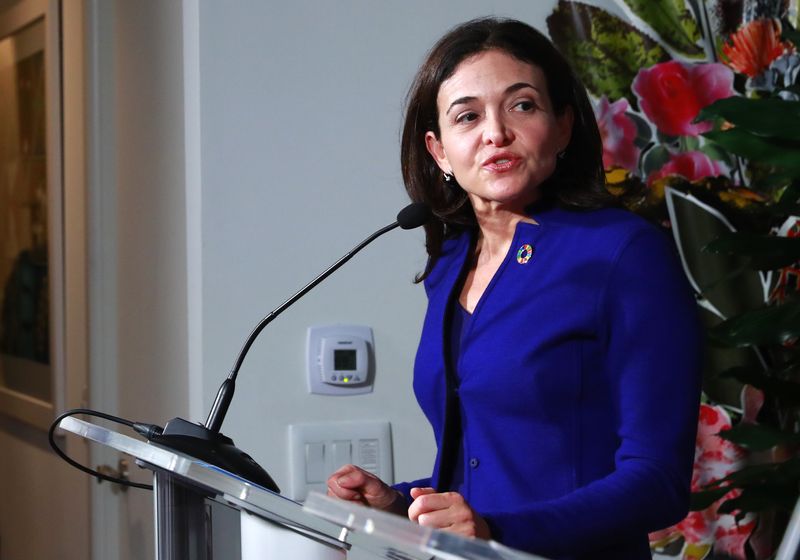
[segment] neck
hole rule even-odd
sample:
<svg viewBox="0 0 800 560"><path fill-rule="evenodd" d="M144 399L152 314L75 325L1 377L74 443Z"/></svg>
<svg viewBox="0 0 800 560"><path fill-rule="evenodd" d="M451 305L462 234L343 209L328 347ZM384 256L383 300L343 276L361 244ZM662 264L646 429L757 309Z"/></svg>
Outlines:
<svg viewBox="0 0 800 560"><path fill-rule="evenodd" d="M514 236L517 224L521 221L537 223L525 214L524 209L513 209L492 205L473 204L474 209L479 229L478 245L477 249L481 259L491 259L495 257L501 257L506 254Z"/></svg>

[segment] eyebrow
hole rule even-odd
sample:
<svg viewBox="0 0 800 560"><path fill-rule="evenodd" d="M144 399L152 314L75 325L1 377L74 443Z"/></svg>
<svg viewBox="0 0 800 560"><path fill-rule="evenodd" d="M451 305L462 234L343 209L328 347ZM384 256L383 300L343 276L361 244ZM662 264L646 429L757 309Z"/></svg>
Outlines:
<svg viewBox="0 0 800 560"><path fill-rule="evenodd" d="M506 88L504 93L507 94L526 88L530 88L538 92L541 90L530 83L522 82L518 82ZM463 96L453 101L448 108L445 114L449 114L454 106L468 103L477 99L475 96Z"/></svg>

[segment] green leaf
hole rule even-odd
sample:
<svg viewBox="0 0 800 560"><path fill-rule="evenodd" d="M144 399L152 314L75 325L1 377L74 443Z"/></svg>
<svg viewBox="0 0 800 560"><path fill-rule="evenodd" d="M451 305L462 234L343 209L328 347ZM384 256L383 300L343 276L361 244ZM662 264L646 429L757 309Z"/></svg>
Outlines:
<svg viewBox="0 0 800 560"><path fill-rule="evenodd" d="M707 138L715 142L727 150L750 160L756 161L762 164L774 166L795 178L800 177L800 158L798 154L800 150L800 143L781 139L768 138L751 133L739 127L723 131L712 131L702 134Z"/></svg>
<svg viewBox="0 0 800 560"><path fill-rule="evenodd" d="M773 463L763 464L747 466L732 473L723 478L710 483L703 487L703 491L725 489L729 491L730 489L763 484L775 473L780 465Z"/></svg>
<svg viewBox="0 0 800 560"><path fill-rule="evenodd" d="M706 509L712 505L730 491L731 487L724 487L711 490L705 490L697 492L692 492L690 499L690 511L701 511Z"/></svg>
<svg viewBox="0 0 800 560"><path fill-rule="evenodd" d="M681 136L679 140L680 150L681 152L696 151L700 148L700 142L699 137L693 136Z"/></svg>
<svg viewBox="0 0 800 560"><path fill-rule="evenodd" d="M794 29L789 26L784 24L782 27L782 31L781 35L783 40L787 40L793 43L795 47L800 47L800 32Z"/></svg>
<svg viewBox="0 0 800 560"><path fill-rule="evenodd" d="M713 142L707 141L698 149L707 155L711 159L715 161L722 161L730 168L734 168L734 157L728 152Z"/></svg>
<svg viewBox="0 0 800 560"><path fill-rule="evenodd" d="M741 314L708 329L708 336L711 341L724 346L737 347L743 347L768 344L781 344L795 337L800 336L800 304L795 300L776 306L767 306Z"/></svg>
<svg viewBox="0 0 800 560"><path fill-rule="evenodd" d="M719 377L735 379L741 383L748 384L763 391L769 397L777 399L783 407L796 407L800 406L800 383L797 383L778 378L777 376L785 372L772 370L766 371L745 367L733 367L721 373ZM796 364L791 371L797 371Z"/></svg>
<svg viewBox="0 0 800 560"><path fill-rule="evenodd" d="M660 144L656 144L642 156L642 169L644 177L648 176L653 172L664 166L670 160L670 153L667 148Z"/></svg>
<svg viewBox="0 0 800 560"><path fill-rule="evenodd" d="M800 261L800 238L781 237L742 232L730 232L721 235L701 249L710 253L750 257L750 268L757 270L774 270Z"/></svg>
<svg viewBox="0 0 800 560"><path fill-rule="evenodd" d="M663 131L657 130L656 133L656 138L659 143L665 145L671 145L678 149L680 142L680 138L676 136L666 135Z"/></svg>
<svg viewBox="0 0 800 560"><path fill-rule="evenodd" d="M800 457L794 457L782 463L769 463L746 466L734 472L723 478L703 486L703 491L738 488L761 486L769 483L784 484L796 484L800 479Z"/></svg>
<svg viewBox="0 0 800 560"><path fill-rule="evenodd" d="M741 489L738 497L727 500L717 509L718 513L731 513L738 510L737 520L741 518L744 512L778 508L791 509L797 499L798 482L800 482L800 461L798 457L794 457L782 463L759 464L745 467L707 485L700 492L693 492L690 508L694 511L705 509L733 489Z"/></svg>
<svg viewBox="0 0 800 560"><path fill-rule="evenodd" d="M700 111L695 121L711 120L717 118L721 118L737 127L759 136L771 138L778 138L795 142L800 142L800 101L790 101L779 98L769 98L755 99L736 96L718 100Z"/></svg>
<svg viewBox="0 0 800 560"><path fill-rule="evenodd" d="M720 505L717 512L723 514L729 514L738 510L743 513L752 512L759 512L774 509L792 510L797 498L797 489L791 486L769 484L754 488L744 488L739 496L727 500ZM740 514L737 518L744 517Z"/></svg>
<svg viewBox="0 0 800 560"><path fill-rule="evenodd" d="M670 59L668 53L656 42L631 25L599 8L575 2L561 0L547 19L548 31L553 42L570 62L587 88L597 97L605 95L610 99L627 98L633 107L637 107L637 100L629 88L640 68L647 67Z"/></svg>
<svg viewBox="0 0 800 560"><path fill-rule="evenodd" d="M792 182L785 188L781 194L777 205L775 205L778 210L784 211L788 214L797 213L800 211L800 179Z"/></svg>
<svg viewBox="0 0 800 560"><path fill-rule="evenodd" d="M749 264L747 257L709 254L701 251L701 247L722 235L730 231L731 227L719 211L703 203L697 197L680 194L679 188L669 188L664 191L670 207L669 215L683 259L684 269L693 284L700 288L701 295L726 317L733 317L747 310L760 308L764 302L764 291L760 274L755 271L744 267ZM738 277L732 278L734 273L739 273Z"/></svg>
<svg viewBox="0 0 800 560"><path fill-rule="evenodd" d="M760 177L756 179L759 192L778 192L785 189L788 185L792 183L793 179L790 175L784 175L774 169L769 174L764 177ZM792 205L785 206L775 205L769 205L763 208L766 212L776 213L793 214L798 212L798 205Z"/></svg>
<svg viewBox="0 0 800 560"><path fill-rule="evenodd" d="M651 143L653 135L653 131L650 124L644 119L636 113L628 112L625 115L635 123L637 132L633 143L640 149L644 149Z"/></svg>
<svg viewBox="0 0 800 560"><path fill-rule="evenodd" d="M701 37L695 21L691 13L686 8L684 0L625 0L626 4L666 42L673 48L688 56L698 57L703 55L703 51L697 44Z"/></svg>
<svg viewBox="0 0 800 560"><path fill-rule="evenodd" d="M765 464L748 466L725 477L724 482L729 484L733 487L751 487L764 485L769 483L784 484L796 484L800 477L800 458L794 457L782 463L769 463Z"/></svg>
<svg viewBox="0 0 800 560"><path fill-rule="evenodd" d="M744 423L740 423L730 429L721 431L718 436L735 444L752 451L764 451L779 445L796 443L800 441L800 435L784 432L775 428L765 425Z"/></svg>

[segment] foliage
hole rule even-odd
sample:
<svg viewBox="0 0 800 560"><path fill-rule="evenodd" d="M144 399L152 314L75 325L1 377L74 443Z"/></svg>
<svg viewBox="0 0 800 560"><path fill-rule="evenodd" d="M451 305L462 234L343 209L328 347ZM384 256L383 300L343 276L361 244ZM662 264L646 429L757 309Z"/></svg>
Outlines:
<svg viewBox="0 0 800 560"><path fill-rule="evenodd" d="M708 326L708 361L700 417L693 488L693 512L684 522L651 536L652 547L664 550L680 539L682 558L767 556L773 552L800 491L800 249L800 61L795 45L800 45L796 17L785 0L726 2L719 0L614 0L626 21L598 7L561 0L547 21L551 37L571 62L594 98L604 146L604 162L609 190L620 197L628 207L672 231Z"/></svg>

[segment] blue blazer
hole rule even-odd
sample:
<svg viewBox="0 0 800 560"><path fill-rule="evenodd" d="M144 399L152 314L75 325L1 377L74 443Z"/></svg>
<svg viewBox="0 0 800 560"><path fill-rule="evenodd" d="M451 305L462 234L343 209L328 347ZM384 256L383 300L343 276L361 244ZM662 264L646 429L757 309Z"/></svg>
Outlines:
<svg viewBox="0 0 800 560"><path fill-rule="evenodd" d="M457 381L448 363L449 311L458 293L474 233L465 232L444 242L443 252L425 281L428 306L415 364L414 392L431 425L439 448L431 478L396 485L407 497L412 486L431 486L448 491L456 457L464 457L462 492L473 508L490 523L492 538L512 547L554 558L650 558L647 533L676 523L687 514L699 401L702 339L696 305L669 238L641 218L621 210L574 211L540 205L531 215L538 224L519 222L508 254L480 299L462 339Z"/></svg>

